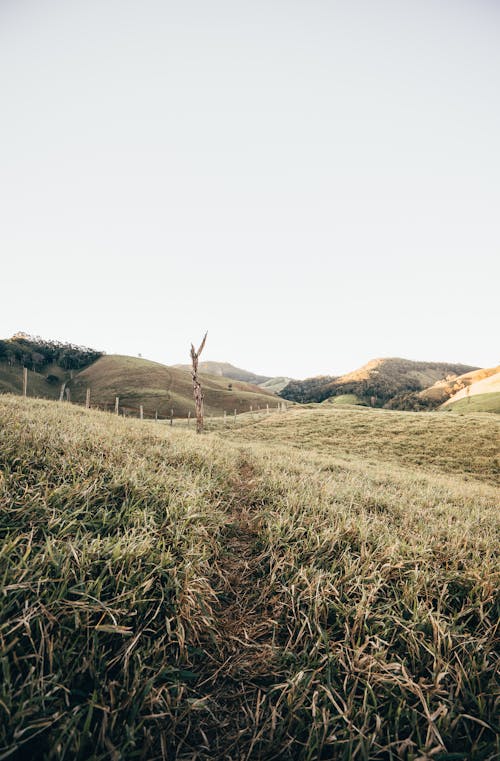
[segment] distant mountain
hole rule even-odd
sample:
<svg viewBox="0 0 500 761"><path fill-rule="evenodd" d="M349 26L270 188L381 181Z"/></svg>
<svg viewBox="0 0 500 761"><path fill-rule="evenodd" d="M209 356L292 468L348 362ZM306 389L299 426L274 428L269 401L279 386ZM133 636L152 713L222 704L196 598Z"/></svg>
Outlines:
<svg viewBox="0 0 500 761"><path fill-rule="evenodd" d="M382 358L375 359L358 369L339 377L321 376L300 381L292 381L281 391L280 396L293 401L305 403L310 402L322 402L331 397L343 395L352 395L350 399L356 399L363 404L371 404L379 407L388 406L404 408L404 397L427 388L438 381L451 375L457 376L478 368L465 365L452 363L420 362L398 358ZM403 406L398 407L399 400Z"/></svg>
<svg viewBox="0 0 500 761"><path fill-rule="evenodd" d="M269 376L263 376L237 367L227 362L205 361L199 363L199 371L213 376L219 376L252 384L262 386L270 382L275 381L281 382L289 379L282 378L276 379ZM188 364L177 364L172 367L189 371L192 367Z"/></svg>
<svg viewBox="0 0 500 761"><path fill-rule="evenodd" d="M291 382L292 378L280 376L276 377L262 376L246 370L236 367L228 362L220 362L206 361L199 364L200 372L215 376L219 376L252 384L271 392L277 394ZM174 367L181 369L190 370L190 365L175 365Z"/></svg>

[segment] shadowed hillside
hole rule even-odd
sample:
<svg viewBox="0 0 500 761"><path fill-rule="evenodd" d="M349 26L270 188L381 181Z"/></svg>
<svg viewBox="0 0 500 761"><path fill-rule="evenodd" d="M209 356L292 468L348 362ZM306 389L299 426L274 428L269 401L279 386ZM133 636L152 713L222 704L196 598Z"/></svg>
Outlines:
<svg viewBox="0 0 500 761"><path fill-rule="evenodd" d="M0 340L0 393L8 393L21 394L23 389L23 372L25 367L28 375L28 395L50 399L58 399L62 384L85 367L96 361L103 353L90 348L31 336L24 333L19 333L8 339Z"/></svg>

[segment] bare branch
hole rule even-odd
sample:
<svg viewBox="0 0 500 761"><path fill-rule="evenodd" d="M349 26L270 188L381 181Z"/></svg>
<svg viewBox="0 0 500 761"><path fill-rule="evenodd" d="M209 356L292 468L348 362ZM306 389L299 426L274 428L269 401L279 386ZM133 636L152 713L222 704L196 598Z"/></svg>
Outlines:
<svg viewBox="0 0 500 761"><path fill-rule="evenodd" d="M197 355L199 356L203 350L206 340L208 333L208 331L207 331L204 336L201 344L198 350Z"/></svg>

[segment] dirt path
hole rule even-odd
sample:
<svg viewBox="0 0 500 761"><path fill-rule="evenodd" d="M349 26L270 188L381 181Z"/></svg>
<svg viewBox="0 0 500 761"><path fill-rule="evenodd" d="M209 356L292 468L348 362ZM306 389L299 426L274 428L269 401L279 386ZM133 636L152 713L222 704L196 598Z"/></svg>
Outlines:
<svg viewBox="0 0 500 761"><path fill-rule="evenodd" d="M177 756L198 761L208 759L224 759L228 761L244 761L263 758L258 735L263 729L260 709L265 698L266 688L277 680L273 665L276 650L274 642L275 624L272 613L264 597L264 587L269 591L266 575L266 561L258 546L258 512L255 508L254 472L250 464L244 462L240 468L238 481L233 483L235 496L222 537L223 553L214 575L214 587L218 596L217 610L218 641L206 648L213 660L204 666L205 677L195 686L198 698L206 710L197 727L200 745Z"/></svg>

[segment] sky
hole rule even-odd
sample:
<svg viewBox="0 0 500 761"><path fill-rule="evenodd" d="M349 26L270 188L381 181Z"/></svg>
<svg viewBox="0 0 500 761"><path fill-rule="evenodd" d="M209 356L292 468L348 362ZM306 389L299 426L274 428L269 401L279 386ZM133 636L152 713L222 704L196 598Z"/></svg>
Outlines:
<svg viewBox="0 0 500 761"><path fill-rule="evenodd" d="M171 364L189 361L189 346L209 330L203 359L226 361L259 373L296 377L347 372L375 357L391 356L489 366L500 363L500 3L493 0L97 0L0 0L0 338L20 331Z"/></svg>

